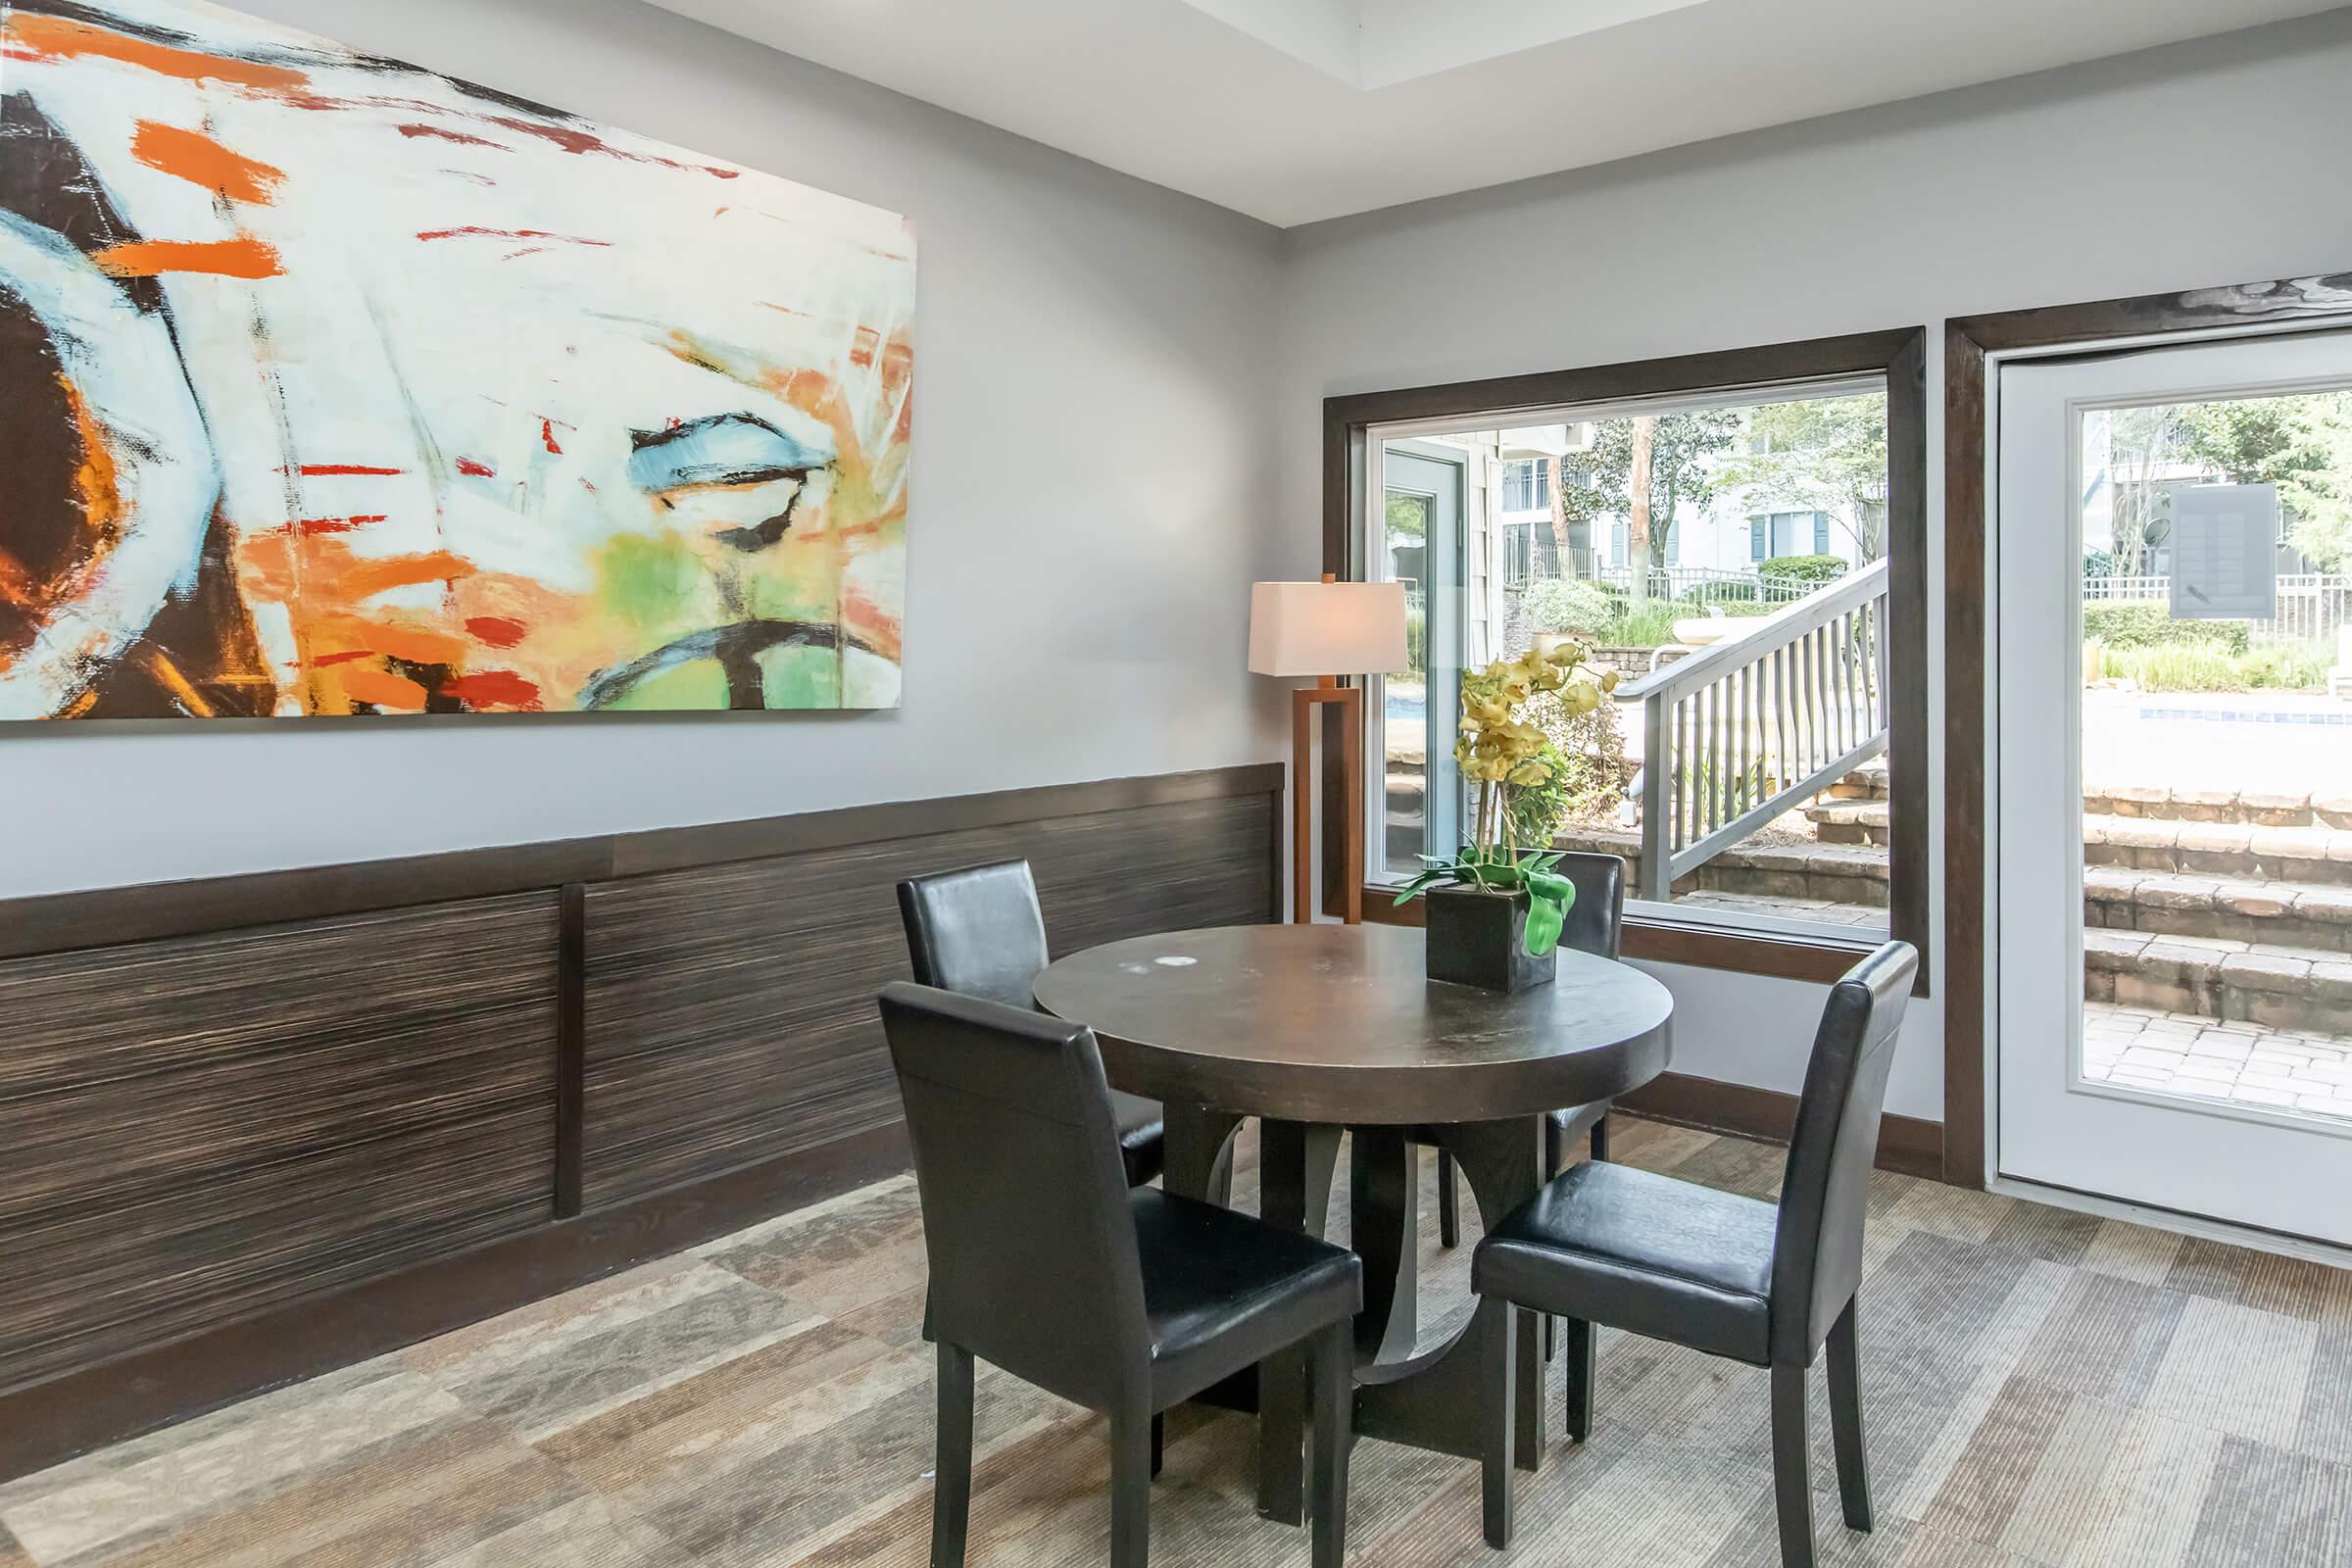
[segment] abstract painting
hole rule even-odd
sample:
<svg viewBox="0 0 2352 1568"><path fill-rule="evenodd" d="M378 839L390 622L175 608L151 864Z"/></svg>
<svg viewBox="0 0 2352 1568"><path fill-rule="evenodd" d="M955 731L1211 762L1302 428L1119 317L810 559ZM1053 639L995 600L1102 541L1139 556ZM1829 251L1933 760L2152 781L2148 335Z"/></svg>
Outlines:
<svg viewBox="0 0 2352 1568"><path fill-rule="evenodd" d="M896 215L207 5L147 0L0 0L0 717L174 717L894 707L899 701L915 291L912 234Z"/></svg>

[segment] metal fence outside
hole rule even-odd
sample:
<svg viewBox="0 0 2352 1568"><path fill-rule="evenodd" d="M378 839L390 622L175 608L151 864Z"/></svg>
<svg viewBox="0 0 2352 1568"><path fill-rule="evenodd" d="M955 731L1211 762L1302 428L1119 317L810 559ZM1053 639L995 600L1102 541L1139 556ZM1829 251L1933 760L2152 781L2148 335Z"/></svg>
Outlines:
<svg viewBox="0 0 2352 1568"><path fill-rule="evenodd" d="M2277 615L2267 620L2247 620L2250 640L2257 645L2332 644L2340 627L2352 623L2352 574L2283 573L2277 578ZM2129 602L2169 604L2172 580L2166 575L2085 576L2082 596L2084 603Z"/></svg>

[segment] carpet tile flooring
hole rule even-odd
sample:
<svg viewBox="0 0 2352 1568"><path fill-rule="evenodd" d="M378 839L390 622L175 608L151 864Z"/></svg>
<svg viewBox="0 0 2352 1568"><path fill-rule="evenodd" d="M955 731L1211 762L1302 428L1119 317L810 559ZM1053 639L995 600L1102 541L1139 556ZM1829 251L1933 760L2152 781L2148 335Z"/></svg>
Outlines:
<svg viewBox="0 0 2352 1568"><path fill-rule="evenodd" d="M914 1568L928 1560L933 1362L919 1336L924 1263L915 1193L902 1177L427 1343L0 1485L0 1568ZM2352 1563L2352 1272L1881 1173L1874 1183L1860 1325L1879 1530L1856 1536L1838 1526L1821 1375L1816 1371L1814 1481L1826 1568L2344 1568ZM1349 1560L1366 1568L1572 1563L1584 1568L1766 1568L1777 1561L1763 1373L1604 1330L1592 1441L1570 1448L1555 1434L1541 1475L1520 1479L1520 1539L1504 1555L1482 1546L1476 1471L1468 1462L1365 1441L1352 1461ZM1108 1542L1102 1422L983 1367L969 1561L1050 1568L1101 1563ZM1218 1568L1305 1561L1305 1535L1256 1518L1252 1430L1241 1416L1185 1408L1171 1416L1166 1471L1152 1493L1153 1562ZM1771 1197L1783 1156L1766 1146L1625 1120L1619 1157L1729 1190ZM1433 1344L1464 1320L1468 1249L1442 1252L1425 1179L1423 1340ZM1253 1207L1253 1163L1244 1148L1236 1201Z"/></svg>

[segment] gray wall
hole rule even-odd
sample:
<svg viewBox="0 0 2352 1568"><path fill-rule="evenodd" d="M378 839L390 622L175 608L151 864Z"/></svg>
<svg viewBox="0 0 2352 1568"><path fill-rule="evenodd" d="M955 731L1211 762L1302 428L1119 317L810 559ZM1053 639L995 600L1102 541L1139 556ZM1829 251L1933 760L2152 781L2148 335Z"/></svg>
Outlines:
<svg viewBox="0 0 2352 1568"><path fill-rule="evenodd" d="M913 217L921 246L905 704L896 713L628 719L556 718L12 726L0 735L0 895L109 885L1222 764L1283 757L1278 694L1244 671L1248 586L1280 556L1269 499L1276 455L1270 418L1279 236L1266 226L625 0L245 0L242 9Z"/></svg>
<svg viewBox="0 0 2352 1568"><path fill-rule="evenodd" d="M1949 316L2352 269L2352 205L2335 171L2352 129L2352 11L1288 231L1284 278L1283 434L1291 450L1313 450L1325 395L1597 364L1923 323L1932 331L1930 387L1940 384L1940 321ZM1817 987L1660 967L1682 998L1677 1070L1793 1091L1822 998ZM1940 1027L1934 1006L1914 1006L1889 1101L1895 1110L1940 1115ZM1296 463L1283 470L1293 570L1314 561L1318 472ZM1930 397L1933 596L1940 597L1940 406Z"/></svg>

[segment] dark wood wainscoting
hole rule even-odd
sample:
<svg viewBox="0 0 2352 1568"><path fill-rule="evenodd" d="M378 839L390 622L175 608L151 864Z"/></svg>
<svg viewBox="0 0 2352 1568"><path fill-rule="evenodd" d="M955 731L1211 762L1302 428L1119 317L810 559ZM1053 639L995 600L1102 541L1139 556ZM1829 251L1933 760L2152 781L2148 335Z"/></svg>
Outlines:
<svg viewBox="0 0 2352 1568"><path fill-rule="evenodd" d="M95 1446L476 1319L904 1167L906 1148L871 996L906 970L892 884L907 874L1021 856L1034 863L1055 953L1156 930L1279 918L1282 767L1268 764L322 868L0 902L0 1477L20 1474Z"/></svg>

